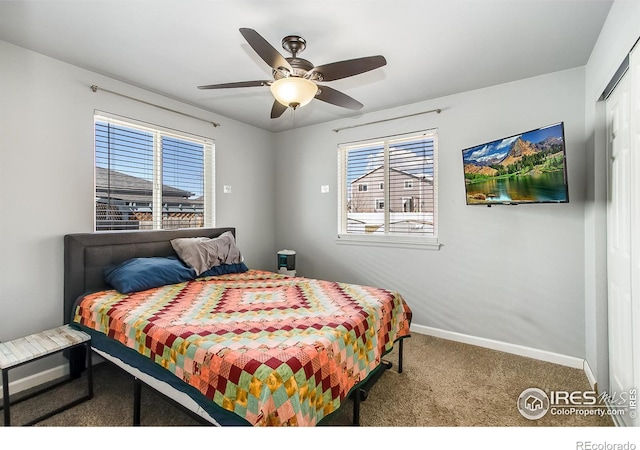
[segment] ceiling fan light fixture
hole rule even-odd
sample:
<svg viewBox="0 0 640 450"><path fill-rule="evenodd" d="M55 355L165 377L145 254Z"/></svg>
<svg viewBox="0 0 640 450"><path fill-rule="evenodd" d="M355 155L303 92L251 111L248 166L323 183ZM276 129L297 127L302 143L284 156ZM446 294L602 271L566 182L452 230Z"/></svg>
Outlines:
<svg viewBox="0 0 640 450"><path fill-rule="evenodd" d="M277 80L271 84L270 89L276 100L283 105L294 109L307 104L314 98L318 90L318 86L313 81L299 77L292 76L283 78Z"/></svg>
<svg viewBox="0 0 640 450"><path fill-rule="evenodd" d="M271 114L272 119L278 118L289 108L295 110L299 107L305 105L315 98L323 102L354 110L359 110L363 107L362 103L339 91L328 86L320 86L315 83L333 81L364 73L386 65L386 59L380 55L371 56L339 61L315 67L311 62L296 56L306 48L306 40L299 36L293 35L286 36L282 41L283 48L291 54L291 58L285 58L255 30L248 28L240 28L241 33L247 42L260 58L271 67L274 80L260 80L235 82L198 86L198 89L218 89L269 86L275 98L272 105Z"/></svg>

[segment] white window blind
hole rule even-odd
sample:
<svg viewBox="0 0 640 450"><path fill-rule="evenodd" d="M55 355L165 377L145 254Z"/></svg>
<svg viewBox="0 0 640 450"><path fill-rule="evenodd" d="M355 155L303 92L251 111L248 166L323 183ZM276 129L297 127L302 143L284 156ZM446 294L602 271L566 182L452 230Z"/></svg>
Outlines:
<svg viewBox="0 0 640 450"><path fill-rule="evenodd" d="M100 116L95 116L95 230L157 229L194 228L213 225L213 143L207 139Z"/></svg>
<svg viewBox="0 0 640 450"><path fill-rule="evenodd" d="M351 241L362 241L396 243L405 242L421 242L427 244L437 244L437 173L436 168L437 130L430 130L425 132L339 145L339 158L340 199L339 204L339 238ZM374 190L363 190L363 184L381 188Z"/></svg>

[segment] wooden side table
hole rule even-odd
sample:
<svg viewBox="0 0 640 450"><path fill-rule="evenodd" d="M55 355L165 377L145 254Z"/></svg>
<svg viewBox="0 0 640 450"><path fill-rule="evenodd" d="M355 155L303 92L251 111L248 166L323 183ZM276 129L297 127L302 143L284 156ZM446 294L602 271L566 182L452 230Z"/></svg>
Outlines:
<svg viewBox="0 0 640 450"><path fill-rule="evenodd" d="M3 394L4 426L10 426L10 406L34 397L68 382L73 379L70 377L27 395L13 402L10 402L8 374L9 370L59 352L79 346L86 346L87 380L87 394L31 421L24 425L32 425L92 398L93 394L93 373L91 357L91 336L67 325L59 327L10 341L0 343L0 368L2 372Z"/></svg>

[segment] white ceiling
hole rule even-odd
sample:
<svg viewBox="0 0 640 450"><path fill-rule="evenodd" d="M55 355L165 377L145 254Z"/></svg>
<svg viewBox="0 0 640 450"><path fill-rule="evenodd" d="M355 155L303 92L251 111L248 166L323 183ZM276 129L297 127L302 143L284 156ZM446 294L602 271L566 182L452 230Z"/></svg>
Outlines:
<svg viewBox="0 0 640 450"><path fill-rule="evenodd" d="M0 39L64 61L270 131L278 131L356 115L585 65L611 5L611 0L274 0L143 0L117 1L87 0L23 1L0 1ZM296 33L307 40L307 48L300 56L317 65L377 54L385 56L388 65L373 71L325 84L359 100L365 107L357 112L315 100L295 112L295 119L288 111L278 119L269 119L273 98L267 86L218 90L198 90L197 85L267 79L272 79L271 70L256 54L238 31L242 27L253 28L286 57L290 56L281 46L282 37Z"/></svg>

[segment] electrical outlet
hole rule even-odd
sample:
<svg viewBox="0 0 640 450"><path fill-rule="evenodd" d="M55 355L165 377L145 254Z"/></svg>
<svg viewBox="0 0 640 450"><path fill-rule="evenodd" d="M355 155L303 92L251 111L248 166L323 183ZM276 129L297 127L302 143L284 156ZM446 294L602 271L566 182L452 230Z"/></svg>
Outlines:
<svg viewBox="0 0 640 450"><path fill-rule="evenodd" d="M322 185L321 188L321 193L328 193L329 191L329 185Z"/></svg>
<svg viewBox="0 0 640 450"><path fill-rule="evenodd" d="M225 194L233 192L232 191L231 186L229 185L224 185L223 190L223 191Z"/></svg>

